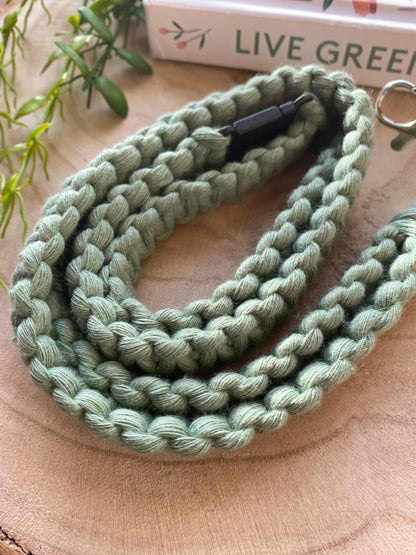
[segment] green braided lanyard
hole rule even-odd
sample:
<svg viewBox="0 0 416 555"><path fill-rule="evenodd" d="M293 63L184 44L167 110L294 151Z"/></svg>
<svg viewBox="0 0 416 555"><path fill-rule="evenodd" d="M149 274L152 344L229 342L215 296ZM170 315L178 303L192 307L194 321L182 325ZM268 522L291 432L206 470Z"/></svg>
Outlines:
<svg viewBox="0 0 416 555"><path fill-rule="evenodd" d="M403 305L416 290L416 258L415 209L408 209L378 232L372 244L312 312L306 315L294 331L267 353L235 371L206 372L220 362L231 361L267 337L273 326L293 309L343 227L359 189L370 158L373 139L373 111L365 91L356 89L350 77L340 71L330 74L316 65L299 70L286 66L267 76L258 76L226 93L216 92L169 115L102 153L85 169L67 180L62 192L49 200L20 257L11 292L15 338L36 384L52 395L61 410L83 421L96 434L143 453L169 451L188 456L202 455L212 448L233 449L247 444L256 434L282 427L292 415L311 409L330 390L350 375L356 363L371 351L378 335L398 320ZM207 212L226 202L234 202L301 157L317 136L326 138L326 147L290 197L286 209L277 216L273 228L261 237L255 252L241 263L234 278L218 286L211 298L193 302L182 311L167 308L153 313L133 296L142 261L154 251L156 241L169 237L176 223L186 223L198 212ZM265 146L250 149L240 161L225 162L230 137L223 137L218 128L257 111L295 98L306 91L313 95L313 101L301 107L296 119L284 135L277 136Z"/></svg>

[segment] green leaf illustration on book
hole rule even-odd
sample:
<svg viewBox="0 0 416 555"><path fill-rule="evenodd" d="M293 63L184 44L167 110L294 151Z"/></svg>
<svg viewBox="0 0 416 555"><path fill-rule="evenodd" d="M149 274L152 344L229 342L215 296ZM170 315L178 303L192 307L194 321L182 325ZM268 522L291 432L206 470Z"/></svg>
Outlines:
<svg viewBox="0 0 416 555"><path fill-rule="evenodd" d="M166 27L160 27L158 30L159 34L164 35L173 33L174 35L173 40L176 41L176 45L178 49L182 49L186 48L187 44L193 41L199 40L199 49L202 49L205 43L205 39L207 34L212 30L210 29L201 32L201 28L191 29L185 29L177 22L172 20L171 22L175 29L170 29ZM180 41L178 40L184 36L183 40Z"/></svg>
<svg viewBox="0 0 416 555"><path fill-rule="evenodd" d="M324 0L323 5L323 11L326 11L330 6L332 4L334 0Z"/></svg>

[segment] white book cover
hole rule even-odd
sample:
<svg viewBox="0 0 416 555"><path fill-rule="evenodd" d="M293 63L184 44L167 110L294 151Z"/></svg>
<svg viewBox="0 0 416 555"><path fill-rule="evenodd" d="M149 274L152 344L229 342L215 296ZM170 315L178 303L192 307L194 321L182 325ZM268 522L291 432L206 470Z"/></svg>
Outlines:
<svg viewBox="0 0 416 555"><path fill-rule="evenodd" d="M401 78L416 80L416 0L261 0L257 1L239 0L144 0L147 22L148 37L153 56L159 58L260 71L270 71L283 64L300 65L318 63L334 70L339 69L349 72L360 85L382 86L389 80Z"/></svg>

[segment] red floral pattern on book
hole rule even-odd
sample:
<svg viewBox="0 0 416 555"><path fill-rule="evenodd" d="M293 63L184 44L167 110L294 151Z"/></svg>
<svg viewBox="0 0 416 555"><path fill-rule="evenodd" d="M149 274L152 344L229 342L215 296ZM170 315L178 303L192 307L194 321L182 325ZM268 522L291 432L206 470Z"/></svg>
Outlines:
<svg viewBox="0 0 416 555"><path fill-rule="evenodd" d="M166 27L159 27L158 32L162 35L173 34L173 40L176 41L176 45L178 49L182 49L186 48L187 44L193 41L199 40L199 46L200 50L204 45L206 36L212 29L207 29L203 32L201 28L191 29L184 29L178 22L171 20L173 28L170 29ZM179 41L182 37L184 40Z"/></svg>

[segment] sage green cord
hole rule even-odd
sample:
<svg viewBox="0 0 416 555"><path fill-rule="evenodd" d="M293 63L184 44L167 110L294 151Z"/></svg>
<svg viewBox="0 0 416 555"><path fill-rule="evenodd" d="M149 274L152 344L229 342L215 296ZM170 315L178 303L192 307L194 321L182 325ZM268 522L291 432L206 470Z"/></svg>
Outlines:
<svg viewBox="0 0 416 555"><path fill-rule="evenodd" d="M36 384L51 394L61 409L86 423L94 433L142 453L169 451L189 456L204 454L212 448L231 449L246 445L254 435L281 427L290 416L310 409L320 401L323 394L351 375L354 365L372 349L378 335L393 324L416 287L416 253L415 212L412 208L380 230L360 259L291 334L269 352L236 371L222 371L205 380L206 371L219 362L232 360L265 338L275 324L293 308L318 269L347 218L369 162L373 139L373 112L366 92L355 88L349 76L340 72L330 74L316 65L298 70L284 66L271 75L256 77L224 94L217 92L174 113L163 116L158 122L99 155L87 168L67 180L61 193L49 200L20 257L11 292L16 340ZM141 262L153 252L156 241L168 237L177 223L186 223L198 212L207 212L226 202L233 202L301 157L318 133L327 137L328 145L288 201L288 208L279 214L272 229L261 237L255 253L242 262L233 279L218 286L211 299L197 300L181 311L166 309L153 313L135 298L133 285L139 277ZM306 91L315 99L301 108L297 118L284 136L279 136L263 147L249 150L241 162L224 162L230 138L222 136L217 129L256 111L295 98Z"/></svg>

